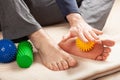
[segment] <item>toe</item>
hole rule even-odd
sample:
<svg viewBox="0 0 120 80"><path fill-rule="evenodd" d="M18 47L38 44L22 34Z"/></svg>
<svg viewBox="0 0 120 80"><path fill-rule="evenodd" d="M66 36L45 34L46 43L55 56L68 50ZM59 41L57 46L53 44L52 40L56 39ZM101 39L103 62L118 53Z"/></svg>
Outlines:
<svg viewBox="0 0 120 80"><path fill-rule="evenodd" d="M52 70L54 70L53 66L54 65L50 64L46 66L48 67L48 68Z"/></svg>
<svg viewBox="0 0 120 80"><path fill-rule="evenodd" d="M95 59L99 61L103 60L102 56L99 56Z"/></svg>
<svg viewBox="0 0 120 80"><path fill-rule="evenodd" d="M69 57L68 56L67 61L69 65L69 66L73 67L77 65L77 61L71 57Z"/></svg>
<svg viewBox="0 0 120 80"><path fill-rule="evenodd" d="M104 58L105 57L109 56L109 53L103 53Z"/></svg>
<svg viewBox="0 0 120 80"><path fill-rule="evenodd" d="M108 57L102 56L102 60L105 61L107 58Z"/></svg>
<svg viewBox="0 0 120 80"><path fill-rule="evenodd" d="M64 70L68 69L69 67L68 63L64 60L62 61L61 62L63 66Z"/></svg>
<svg viewBox="0 0 120 80"><path fill-rule="evenodd" d="M55 62L53 63L52 64L53 70L55 71L59 71L59 68L56 62Z"/></svg>
<svg viewBox="0 0 120 80"><path fill-rule="evenodd" d="M110 53L111 51L112 50L108 47L104 47L104 53Z"/></svg>
<svg viewBox="0 0 120 80"><path fill-rule="evenodd" d="M102 41L104 45L109 46L110 46L110 47L115 45L115 42L111 40L104 40Z"/></svg>
<svg viewBox="0 0 120 80"><path fill-rule="evenodd" d="M59 68L59 70L64 70L64 68L61 62L58 62L57 64Z"/></svg>
<svg viewBox="0 0 120 80"><path fill-rule="evenodd" d="M105 59L106 60L109 55L109 53L103 53L102 57L104 62Z"/></svg>
<svg viewBox="0 0 120 80"><path fill-rule="evenodd" d="M103 53L103 54L97 57L96 60L101 61L105 61L109 55L109 53Z"/></svg>

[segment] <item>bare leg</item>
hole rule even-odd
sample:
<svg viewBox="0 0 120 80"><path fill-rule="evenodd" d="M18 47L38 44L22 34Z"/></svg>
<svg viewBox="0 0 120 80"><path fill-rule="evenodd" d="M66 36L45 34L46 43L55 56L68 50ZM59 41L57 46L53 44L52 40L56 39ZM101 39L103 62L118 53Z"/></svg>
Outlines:
<svg viewBox="0 0 120 80"><path fill-rule="evenodd" d="M0 39L2 39L3 38L2 33L1 31L0 33Z"/></svg>
<svg viewBox="0 0 120 80"><path fill-rule="evenodd" d="M58 43L54 43L54 40L53 42L47 34L46 36L46 33L42 30L44 29L41 29L37 31L29 36L30 39L33 44L38 51L39 52L42 63L48 68L52 70L64 70L70 68L68 67L72 67L76 65L77 64L76 60L73 59L70 55L71 54L69 54L60 48L57 44Z"/></svg>
<svg viewBox="0 0 120 80"><path fill-rule="evenodd" d="M80 51L80 49L76 47L75 43L75 39L77 38L73 37L75 38L70 38L66 40L62 40L59 44L60 47L67 52L71 53L71 54L85 58L96 60L105 60L109 54L111 50L109 47L114 45L115 42L111 40L102 40L102 41L95 44L94 48L90 51L86 52Z"/></svg>

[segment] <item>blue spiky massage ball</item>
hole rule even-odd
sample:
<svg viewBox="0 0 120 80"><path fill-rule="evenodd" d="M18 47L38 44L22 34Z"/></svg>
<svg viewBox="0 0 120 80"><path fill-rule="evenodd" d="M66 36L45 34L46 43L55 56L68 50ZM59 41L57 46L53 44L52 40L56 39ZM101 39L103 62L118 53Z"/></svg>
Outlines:
<svg viewBox="0 0 120 80"><path fill-rule="evenodd" d="M16 59L16 55L17 49L14 43L10 40L6 39L2 39L1 41L0 39L0 63L8 63L14 61Z"/></svg>

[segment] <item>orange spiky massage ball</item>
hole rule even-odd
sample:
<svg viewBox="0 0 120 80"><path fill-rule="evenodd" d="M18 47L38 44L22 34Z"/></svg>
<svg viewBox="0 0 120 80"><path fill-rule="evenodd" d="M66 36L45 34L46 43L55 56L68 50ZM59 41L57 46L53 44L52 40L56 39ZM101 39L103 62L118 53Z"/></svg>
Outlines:
<svg viewBox="0 0 120 80"><path fill-rule="evenodd" d="M76 45L81 51L85 51L85 52L89 51L93 48L95 43L93 42L88 42L86 43L81 40L78 38L76 40Z"/></svg>

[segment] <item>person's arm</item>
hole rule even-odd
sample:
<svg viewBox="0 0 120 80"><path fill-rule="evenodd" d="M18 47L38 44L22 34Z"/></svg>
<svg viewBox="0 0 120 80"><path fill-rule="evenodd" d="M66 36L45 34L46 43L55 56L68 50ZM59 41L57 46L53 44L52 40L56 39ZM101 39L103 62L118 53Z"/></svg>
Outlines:
<svg viewBox="0 0 120 80"><path fill-rule="evenodd" d="M65 18L68 14L73 13L79 13L78 7L76 1L77 0L56 0L56 2L58 5L61 11Z"/></svg>
<svg viewBox="0 0 120 80"><path fill-rule="evenodd" d="M71 28L70 29L68 33L64 38L65 39L69 38L70 37L77 36L78 37L85 42L98 40L99 39L98 36L100 34L102 34L102 32L93 28L85 22L81 15L80 16L79 11L76 0L56 0L57 3L59 8L60 8L60 9L62 13L69 23Z"/></svg>

